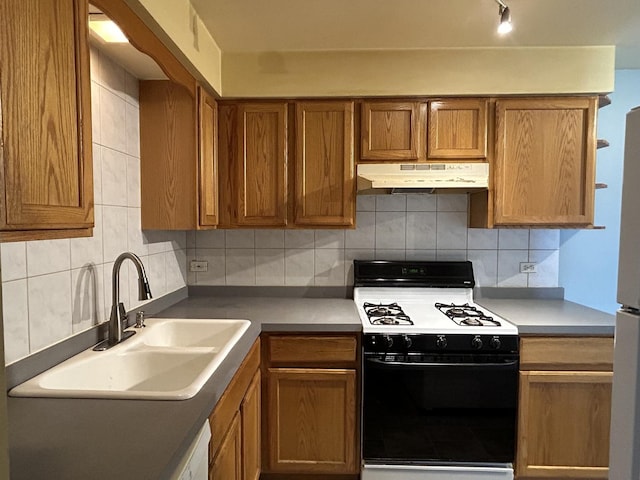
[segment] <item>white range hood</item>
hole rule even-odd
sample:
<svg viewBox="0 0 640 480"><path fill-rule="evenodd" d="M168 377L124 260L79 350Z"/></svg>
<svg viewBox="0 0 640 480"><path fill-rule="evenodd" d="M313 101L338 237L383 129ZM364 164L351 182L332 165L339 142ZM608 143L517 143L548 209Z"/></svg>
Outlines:
<svg viewBox="0 0 640 480"><path fill-rule="evenodd" d="M457 162L455 163L420 163L398 164L361 164L357 165L358 190L373 189L458 189L475 190L488 188L489 174L489 164L484 162Z"/></svg>

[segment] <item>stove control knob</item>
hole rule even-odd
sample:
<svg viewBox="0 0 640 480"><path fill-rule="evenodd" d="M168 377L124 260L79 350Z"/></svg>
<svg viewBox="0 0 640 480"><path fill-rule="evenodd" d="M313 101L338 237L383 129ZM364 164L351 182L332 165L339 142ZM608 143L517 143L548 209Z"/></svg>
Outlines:
<svg viewBox="0 0 640 480"><path fill-rule="evenodd" d="M445 335L438 335L437 339L436 340L436 346L441 349L443 349L447 347L447 340Z"/></svg>
<svg viewBox="0 0 640 480"><path fill-rule="evenodd" d="M407 335L403 335L403 339L405 348L408 349L413 345L413 341L412 338Z"/></svg>
<svg viewBox="0 0 640 480"><path fill-rule="evenodd" d="M472 339L471 344L472 348L479 350L482 349L483 345L483 342L480 336L478 335Z"/></svg>
<svg viewBox="0 0 640 480"><path fill-rule="evenodd" d="M501 346L501 341L499 337L498 336L494 336L490 341L490 347L493 349L498 350Z"/></svg>
<svg viewBox="0 0 640 480"><path fill-rule="evenodd" d="M384 335L383 339L384 347L385 345L387 349L390 349L393 345L394 342L392 337L388 335Z"/></svg>

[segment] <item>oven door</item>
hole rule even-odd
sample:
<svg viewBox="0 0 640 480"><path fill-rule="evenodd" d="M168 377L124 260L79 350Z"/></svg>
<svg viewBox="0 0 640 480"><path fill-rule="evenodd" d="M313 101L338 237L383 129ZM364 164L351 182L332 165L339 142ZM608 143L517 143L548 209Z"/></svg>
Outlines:
<svg viewBox="0 0 640 480"><path fill-rule="evenodd" d="M459 467L506 466L514 461L518 373L518 356L442 355L403 355L363 354L363 456L365 465L432 465Z"/></svg>

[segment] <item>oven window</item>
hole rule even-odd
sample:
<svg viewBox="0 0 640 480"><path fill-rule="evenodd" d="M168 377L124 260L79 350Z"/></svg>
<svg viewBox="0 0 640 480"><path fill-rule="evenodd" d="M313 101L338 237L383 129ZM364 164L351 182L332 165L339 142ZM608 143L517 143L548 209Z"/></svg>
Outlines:
<svg viewBox="0 0 640 480"><path fill-rule="evenodd" d="M363 453L365 461L392 463L511 463L514 459L518 369L517 362L509 366L446 366L390 365L365 357L363 401Z"/></svg>

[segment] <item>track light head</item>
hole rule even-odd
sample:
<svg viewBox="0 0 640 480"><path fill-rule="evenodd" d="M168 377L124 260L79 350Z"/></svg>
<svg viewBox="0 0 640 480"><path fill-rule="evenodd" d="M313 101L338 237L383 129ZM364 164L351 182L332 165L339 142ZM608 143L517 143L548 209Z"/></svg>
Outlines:
<svg viewBox="0 0 640 480"><path fill-rule="evenodd" d="M513 27L511 21L511 16L509 7L502 2L498 0L499 6L499 14L500 20L497 31L500 35L504 35L512 31Z"/></svg>

